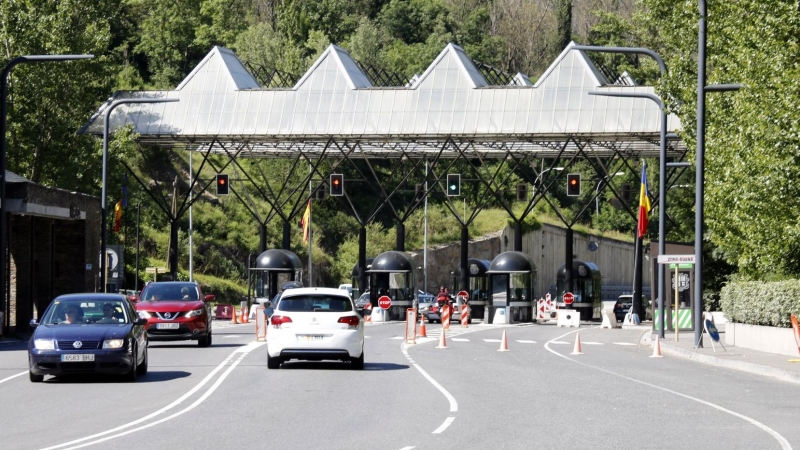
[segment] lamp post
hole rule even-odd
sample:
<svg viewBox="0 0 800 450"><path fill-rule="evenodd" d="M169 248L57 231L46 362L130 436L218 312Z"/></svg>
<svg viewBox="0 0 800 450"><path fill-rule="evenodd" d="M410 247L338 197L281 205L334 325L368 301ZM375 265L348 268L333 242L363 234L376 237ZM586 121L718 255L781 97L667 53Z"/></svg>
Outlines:
<svg viewBox="0 0 800 450"><path fill-rule="evenodd" d="M694 245L695 255L695 268L694 317L694 341L697 348L702 347L702 336L703 324L702 320L703 302L703 278L702 274L703 264L702 254L704 215L704 169L705 147L705 91L735 91L741 88L741 84L722 84L706 86L706 49L707 27L706 23L707 7L705 0L698 0L699 18L698 27L697 114L696 141L697 139L696 161L695 241Z"/></svg>
<svg viewBox="0 0 800 450"><path fill-rule="evenodd" d="M107 292L106 275L106 264L105 259L107 243L107 196L106 192L107 188L107 171L108 149L109 122L110 114L116 107L123 104L146 103L159 103L176 102L180 100L176 99L161 98L157 99L135 99L122 99L113 101L105 110L103 127L102 164L101 213L101 255L104 256L100 258L101 262L100 279L103 292Z"/></svg>
<svg viewBox="0 0 800 450"><path fill-rule="evenodd" d="M617 173L607 175L601 179L596 188L595 196L596 210L596 214L599 215L599 203L598 199L599 191L599 187L604 183L602 182L610 177L612 178L616 176L620 176L624 175L624 172L615 172Z"/></svg>
<svg viewBox="0 0 800 450"><path fill-rule="evenodd" d="M658 250L660 256L666 253L665 247L666 175L667 166L666 157L667 117L663 103L660 98L652 94L642 93L608 93L590 92L590 95L600 95L622 97L629 97L648 98L656 102L661 110L661 115L659 165L659 230ZM575 46L574 50L592 51L610 53L644 54L653 58L659 66L662 80L666 75L666 66L663 60L657 52L646 48L630 47ZM659 302L659 337L664 339L664 329L663 300L666 294L664 268L657 264L657 290Z"/></svg>
<svg viewBox="0 0 800 450"><path fill-rule="evenodd" d="M535 189L538 182L539 178L543 176L546 172L553 170L558 171L563 171L565 167L555 167L551 168L545 169L539 173L535 179L533 184ZM542 183L543 185L543 180Z"/></svg>
<svg viewBox="0 0 800 450"><path fill-rule="evenodd" d="M7 111L8 77L11 71L17 64L24 63L69 61L73 60L92 59L95 55L27 55L15 58L8 62L0 74L0 306L5 307L6 303L6 211L7 207L6 194L6 153ZM3 324L0 324L1 332Z"/></svg>

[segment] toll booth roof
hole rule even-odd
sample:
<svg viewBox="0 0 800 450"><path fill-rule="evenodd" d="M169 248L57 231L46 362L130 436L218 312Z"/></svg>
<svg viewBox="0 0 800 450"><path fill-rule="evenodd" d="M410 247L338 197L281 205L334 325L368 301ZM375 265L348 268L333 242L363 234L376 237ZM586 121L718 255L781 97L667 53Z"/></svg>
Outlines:
<svg viewBox="0 0 800 450"><path fill-rule="evenodd" d="M281 249L270 249L262 253L258 256L254 270L281 271L293 271L296 269L302 268L302 263L299 257L294 253L290 251Z"/></svg>
<svg viewBox="0 0 800 450"><path fill-rule="evenodd" d="M409 255L403 252L395 251L389 251L381 254L373 260L371 268L367 270L368 273L395 272L412 272L414 268L414 264L413 261Z"/></svg>
<svg viewBox="0 0 800 450"><path fill-rule="evenodd" d="M536 271L536 267L527 254L516 251L509 251L500 254L494 258L487 273L527 273Z"/></svg>

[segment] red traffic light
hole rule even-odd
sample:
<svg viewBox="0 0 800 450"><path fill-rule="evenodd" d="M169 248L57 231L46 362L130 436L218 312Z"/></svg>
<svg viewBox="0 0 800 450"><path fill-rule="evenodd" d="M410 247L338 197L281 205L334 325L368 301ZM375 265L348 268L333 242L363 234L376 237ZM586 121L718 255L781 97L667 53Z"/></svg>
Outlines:
<svg viewBox="0 0 800 450"><path fill-rule="evenodd" d="M580 196L581 186L581 181L579 173L571 173L567 175L567 196Z"/></svg>
<svg viewBox="0 0 800 450"><path fill-rule="evenodd" d="M330 196L344 196L343 183L343 174L330 174Z"/></svg>

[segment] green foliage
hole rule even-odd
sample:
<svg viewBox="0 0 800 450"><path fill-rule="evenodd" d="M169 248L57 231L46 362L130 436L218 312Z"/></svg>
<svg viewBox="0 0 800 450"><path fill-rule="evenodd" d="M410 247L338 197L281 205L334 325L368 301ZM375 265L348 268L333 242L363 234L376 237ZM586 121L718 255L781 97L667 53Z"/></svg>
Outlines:
<svg viewBox="0 0 800 450"><path fill-rule="evenodd" d="M731 282L722 288L720 304L728 320L733 322L764 326L791 327L790 318L791 314L800 315L800 280L785 280L787 281L769 282L754 281L744 282Z"/></svg>

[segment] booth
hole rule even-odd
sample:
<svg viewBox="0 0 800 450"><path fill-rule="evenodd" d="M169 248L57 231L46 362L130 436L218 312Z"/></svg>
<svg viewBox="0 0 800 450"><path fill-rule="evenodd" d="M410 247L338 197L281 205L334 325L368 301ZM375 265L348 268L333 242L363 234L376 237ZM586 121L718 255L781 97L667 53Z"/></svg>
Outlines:
<svg viewBox="0 0 800 450"><path fill-rule="evenodd" d="M602 303L601 299L602 279L601 273L597 265L591 262L586 262L577 260L573 260L572 271L572 293L575 301L570 305L566 304L563 299L564 293L567 292L567 283L566 264L561 266L557 273L557 308L562 309L566 308L577 310L580 314L581 320L601 319Z"/></svg>
<svg viewBox="0 0 800 450"><path fill-rule="evenodd" d="M272 300L279 292L279 287L289 282L299 282L302 278L303 272L301 260L296 254L288 250L278 249L271 249L263 252L256 259L255 267L250 268L250 284L249 289L251 293L250 304L256 303L262 304Z"/></svg>
<svg viewBox="0 0 800 450"><path fill-rule="evenodd" d="M405 320L406 309L414 307L415 291L415 271L413 259L407 253L396 251L387 251L374 258L370 267L367 271L369 275L370 297L374 316L378 305L378 299L385 294L391 299L391 305L385 312L384 316L385 320Z"/></svg>
<svg viewBox="0 0 800 450"><path fill-rule="evenodd" d="M469 297L468 301L470 308L472 318L481 319L485 318L485 310L489 295L488 277L487 272L489 269L491 261L473 258L468 259L469 286L463 287L461 285L462 270L460 262L452 273L453 285L453 294L457 293L463 290L469 293Z"/></svg>
<svg viewBox="0 0 800 450"><path fill-rule="evenodd" d="M361 271L359 267L358 263L356 263L352 270L351 274L352 292L352 297L354 300L358 300L362 294L370 290L370 278L366 276L366 286L360 286L360 281ZM366 268L369 268L375 258L365 258L365 264Z"/></svg>
<svg viewBox="0 0 800 450"><path fill-rule="evenodd" d="M533 321L533 304L534 293L533 288L536 282L536 269L535 265L527 254L515 251L509 251L500 254L493 259L487 272L489 297L484 316L486 323L495 323L495 315L506 323L523 322Z"/></svg>

